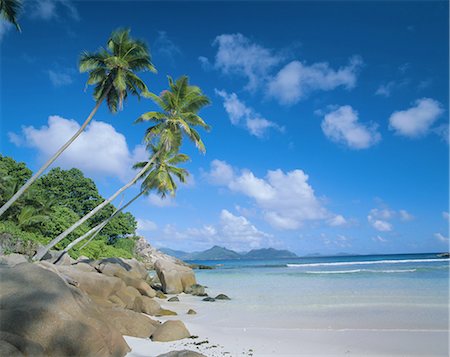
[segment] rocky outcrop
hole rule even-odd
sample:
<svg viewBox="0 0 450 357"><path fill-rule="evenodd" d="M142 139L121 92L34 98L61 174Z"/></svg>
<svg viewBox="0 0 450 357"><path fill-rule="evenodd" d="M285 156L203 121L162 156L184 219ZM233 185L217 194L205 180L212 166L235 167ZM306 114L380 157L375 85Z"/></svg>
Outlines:
<svg viewBox="0 0 450 357"><path fill-rule="evenodd" d="M77 288L68 284L57 274L36 264L24 263L12 268L4 265L0 266L1 284L0 294L1 320L0 327L2 334L1 351L8 351L12 353L37 356L41 355L50 356L123 356L128 352L129 348L119 331L111 327L96 304L85 294Z"/></svg>
<svg viewBox="0 0 450 357"><path fill-rule="evenodd" d="M7 265L12 267L22 263L27 263L28 261L27 257L21 254L19 254L13 253L13 254L2 256L0 256L0 264Z"/></svg>
<svg viewBox="0 0 450 357"><path fill-rule="evenodd" d="M187 291L192 285L196 284L196 281L194 273L192 269L186 266L179 265L167 260L160 259L155 262L154 266L157 274L162 286L164 293L172 294L176 294Z"/></svg>
<svg viewBox="0 0 450 357"><path fill-rule="evenodd" d="M154 269L155 263L159 260L168 261L174 264L184 266L188 266L187 264L180 260L176 258L163 253L153 247L146 241L144 237L140 237L136 242L135 253L142 261L145 265L148 270Z"/></svg>
<svg viewBox="0 0 450 357"><path fill-rule="evenodd" d="M165 322L159 326L151 336L152 341L166 342L178 340L185 338L190 337L190 333L186 328L183 322L179 321L170 320Z"/></svg>

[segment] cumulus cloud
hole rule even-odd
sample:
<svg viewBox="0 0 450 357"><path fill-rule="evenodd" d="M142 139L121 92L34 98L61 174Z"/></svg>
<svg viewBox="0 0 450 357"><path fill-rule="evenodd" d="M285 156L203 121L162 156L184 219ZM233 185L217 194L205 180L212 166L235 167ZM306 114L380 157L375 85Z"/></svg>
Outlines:
<svg viewBox="0 0 450 357"><path fill-rule="evenodd" d="M27 2L26 5L29 6L28 12L32 15L29 15L33 18L47 21L60 18L62 16L67 16L74 20L80 20L79 14L77 9L74 5L72 1L68 0L38 0L40 1Z"/></svg>
<svg viewBox="0 0 450 357"><path fill-rule="evenodd" d="M405 210L399 210L399 215L401 220L404 221L410 221L414 219L414 216Z"/></svg>
<svg viewBox="0 0 450 357"><path fill-rule="evenodd" d="M315 91L329 91L341 86L347 89L351 89L355 87L358 73L362 63L361 58L356 56L350 59L350 63L346 66L336 70L330 67L329 63L325 62L315 63L308 65L299 61L292 61L281 69L268 83L268 91L269 95L277 99L283 104L295 104L300 100L305 98L311 93Z"/></svg>
<svg viewBox="0 0 450 357"><path fill-rule="evenodd" d="M328 224L331 226L337 227L338 226L342 226L347 224L347 220L341 215L335 215L335 216L331 218L328 220Z"/></svg>
<svg viewBox="0 0 450 357"><path fill-rule="evenodd" d="M59 87L69 85L73 83L73 79L71 75L71 71L60 71L48 70L47 73L49 77L50 81L54 87Z"/></svg>
<svg viewBox="0 0 450 357"><path fill-rule="evenodd" d="M442 216L445 220L450 221L450 216L449 212L445 211L443 211L442 214Z"/></svg>
<svg viewBox="0 0 450 357"><path fill-rule="evenodd" d="M234 92L230 94L222 90L216 90L216 94L220 96L223 100L223 106L229 117L230 121L233 125L244 125L250 134L260 138L264 137L269 129L283 130L284 129L275 123L264 118L242 102Z"/></svg>
<svg viewBox="0 0 450 357"><path fill-rule="evenodd" d="M388 82L388 83L380 85L374 94L386 97L390 97L391 94L396 84L394 81L393 81Z"/></svg>
<svg viewBox="0 0 450 357"><path fill-rule="evenodd" d="M150 193L148 196L148 202L153 205L159 207L171 207L176 206L175 199L173 196L168 195L164 198L163 198L159 195L154 193Z"/></svg>
<svg viewBox="0 0 450 357"><path fill-rule="evenodd" d="M415 101L413 106L405 110L395 112L389 117L390 129L395 131L397 134L412 138L422 137L428 133L430 128L444 111L442 106L438 101L428 98L423 98Z"/></svg>
<svg viewBox="0 0 450 357"><path fill-rule="evenodd" d="M225 209L220 212L219 222L216 224L204 225L198 228L190 228L183 230L177 230L175 226L171 225L165 226L162 233L165 242L174 242L178 246L188 245L188 250L209 248L213 245L218 245L227 247L227 248L239 251L243 251L266 246L276 246L280 244L273 236L260 230L246 218L242 216L238 216Z"/></svg>
<svg viewBox="0 0 450 357"><path fill-rule="evenodd" d="M372 238L373 241L377 242L386 243L387 241L388 240L378 235L377 236Z"/></svg>
<svg viewBox="0 0 450 357"><path fill-rule="evenodd" d="M436 239L443 243L449 244L447 243L449 243L449 239L450 238L446 237L440 233L435 233L434 235Z"/></svg>
<svg viewBox="0 0 450 357"><path fill-rule="evenodd" d="M166 31L159 31L156 39L153 45L153 49L155 54L159 55L169 60L173 64L176 56L181 55L181 51L177 45L169 38Z"/></svg>
<svg viewBox="0 0 450 357"><path fill-rule="evenodd" d="M154 231L158 229L158 227L156 223L152 221L147 219L137 218L137 230L139 234L143 234L145 232Z"/></svg>
<svg viewBox="0 0 450 357"><path fill-rule="evenodd" d="M316 196L312 187L308 182L309 177L301 170L295 170L284 173L282 170L269 170L264 178L256 177L250 170L234 170L230 165L223 161L217 160L213 160L211 164L211 169L207 176L210 182L214 184L228 187L231 191L240 193L254 200L258 208L260 208L266 221L271 225L280 229L297 229L306 221L328 220L336 225L342 224L345 220L343 217L339 217L327 211L320 200ZM226 174L220 177L220 173Z"/></svg>
<svg viewBox="0 0 450 357"><path fill-rule="evenodd" d="M215 59L214 67L225 74L237 74L246 78L248 82L246 88L250 90L255 90L267 76L270 69L280 62L281 57L275 54L270 50L252 42L251 40L239 33L235 34L224 34L217 36L213 43L217 48Z"/></svg>
<svg viewBox="0 0 450 357"><path fill-rule="evenodd" d="M199 57L202 67L207 70L215 68L225 75L236 75L247 79L246 89L252 91L263 90L267 96L278 100L281 104L290 105L294 104L316 91L329 91L339 87L350 89L355 87L358 73L363 63L359 56L350 57L348 65L335 69L327 62L320 62L308 64L304 61L295 60L285 64L279 70L279 65L285 62L286 56L281 51L277 52L258 44L238 32L237 34L224 34L217 36L212 45L218 48L213 64L204 56Z"/></svg>
<svg viewBox="0 0 450 357"><path fill-rule="evenodd" d="M390 221L395 219L399 219L404 222L410 221L414 219L413 215L407 211L403 209L398 210L398 211L387 208L375 208L371 209L367 217L368 221L376 230L384 232L393 231L393 225Z"/></svg>
<svg viewBox="0 0 450 357"><path fill-rule="evenodd" d="M322 130L327 137L334 142L340 143L344 144L353 149L365 149L374 145L381 140L381 136L376 125L372 123L366 124L359 122L359 117L358 112L354 110L351 106L347 105L338 108L325 115L321 125Z"/></svg>
<svg viewBox="0 0 450 357"><path fill-rule="evenodd" d="M147 159L143 145L136 146L133 150L129 149L124 135L116 131L114 127L104 122L92 121L85 130L66 150L56 161L57 165L66 168L77 167L89 175L104 175L126 179L132 172L131 167L135 162ZM42 162L52 155L80 128L80 124L72 119L66 119L57 115L49 116L47 125L37 128L31 126L23 127L20 136L14 133L9 134L10 139L14 144L26 143L27 146L36 150Z"/></svg>

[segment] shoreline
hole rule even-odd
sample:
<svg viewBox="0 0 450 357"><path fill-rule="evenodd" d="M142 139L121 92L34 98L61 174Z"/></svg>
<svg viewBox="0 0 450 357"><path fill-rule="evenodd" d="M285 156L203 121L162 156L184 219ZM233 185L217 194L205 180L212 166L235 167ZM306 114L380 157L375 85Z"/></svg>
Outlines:
<svg viewBox="0 0 450 357"><path fill-rule="evenodd" d="M362 355L370 356L405 355L411 356L415 355L448 356L448 330L444 329L349 328L310 328L248 327L248 321L235 316L231 318L240 327L232 327L227 325L231 316L239 313L235 306L230 304L224 309L217 309L218 304L226 306L227 302L203 302L202 298L178 293L179 302L160 301L165 307L177 312L178 316L158 318L162 321L181 319L192 334L199 337L194 339L190 338L168 343L155 343L150 340L124 336L132 350L126 357L134 357L155 356L175 350L191 350L209 357L228 356L288 356L311 355L331 356ZM188 308L197 311L197 315L186 315ZM171 297L176 295L167 295Z"/></svg>

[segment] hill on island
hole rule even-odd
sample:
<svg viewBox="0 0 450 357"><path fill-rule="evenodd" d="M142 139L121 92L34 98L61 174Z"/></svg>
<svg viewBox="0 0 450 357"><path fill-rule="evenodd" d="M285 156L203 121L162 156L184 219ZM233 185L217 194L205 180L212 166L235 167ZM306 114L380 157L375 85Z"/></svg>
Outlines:
<svg viewBox="0 0 450 357"><path fill-rule="evenodd" d="M213 247L204 251L190 253L177 250L173 250L168 248L160 248L159 250L164 253L174 256L179 259L186 260L225 260L248 259L272 259L293 258L297 258L296 254L287 250L279 250L271 248L254 249L248 252L240 253L234 251L220 246L213 246Z"/></svg>

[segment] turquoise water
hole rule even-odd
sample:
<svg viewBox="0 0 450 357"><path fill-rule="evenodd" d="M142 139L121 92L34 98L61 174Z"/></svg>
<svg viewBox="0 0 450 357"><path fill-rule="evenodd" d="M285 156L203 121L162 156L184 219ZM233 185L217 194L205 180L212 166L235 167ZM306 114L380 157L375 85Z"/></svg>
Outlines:
<svg viewBox="0 0 450 357"><path fill-rule="evenodd" d="M267 325L279 327L296 328L415 329L439 330L448 329L449 317L449 258L440 258L435 254L405 254L400 255L347 256L335 257L316 257L270 260L194 261L198 263L214 266L215 270L200 270L196 272L198 281L208 286L210 295L217 293L225 293L233 298L227 309L239 309L240 314L256 325ZM228 322L233 325L231 318Z"/></svg>

